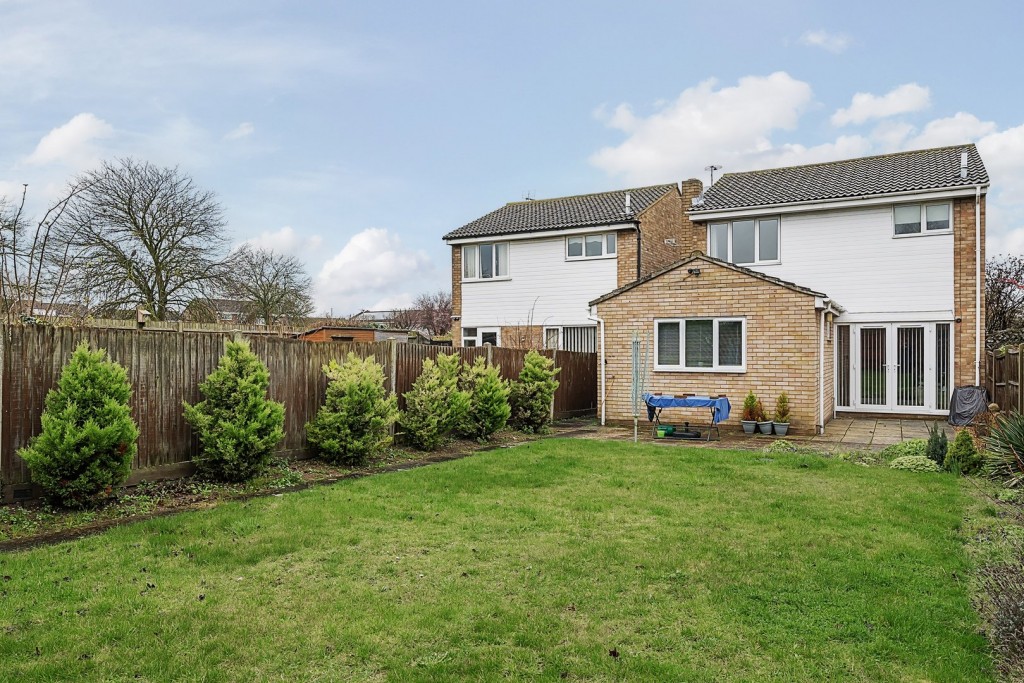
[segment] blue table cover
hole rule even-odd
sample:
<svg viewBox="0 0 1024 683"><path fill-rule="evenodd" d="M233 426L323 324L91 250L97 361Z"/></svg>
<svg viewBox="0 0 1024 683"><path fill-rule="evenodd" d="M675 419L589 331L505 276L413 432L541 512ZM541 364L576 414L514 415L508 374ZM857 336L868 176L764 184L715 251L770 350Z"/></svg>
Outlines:
<svg viewBox="0 0 1024 683"><path fill-rule="evenodd" d="M705 396L678 397L667 395L655 395L646 392L643 397L648 408L695 407L714 408L713 423L718 423L727 420L730 414L731 406L728 398L723 396L715 399Z"/></svg>

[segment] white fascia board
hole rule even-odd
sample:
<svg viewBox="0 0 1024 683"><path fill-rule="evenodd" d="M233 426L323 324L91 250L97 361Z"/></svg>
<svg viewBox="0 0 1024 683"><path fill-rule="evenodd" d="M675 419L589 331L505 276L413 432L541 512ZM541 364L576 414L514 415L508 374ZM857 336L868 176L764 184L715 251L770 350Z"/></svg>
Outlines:
<svg viewBox="0 0 1024 683"><path fill-rule="evenodd" d="M445 240L446 244L454 245L503 241L532 240L571 235L615 231L623 229L635 229L637 220L623 221L625 222L574 228L526 232L451 239Z"/></svg>
<svg viewBox="0 0 1024 683"><path fill-rule="evenodd" d="M755 215L798 213L891 204L901 201L915 201L929 202L962 197L974 197L976 190L976 185L948 190L932 191L923 191L919 190L832 200L769 204L717 211L701 212L687 212L692 222L706 223L716 220ZM988 184L984 184L982 194L987 194Z"/></svg>

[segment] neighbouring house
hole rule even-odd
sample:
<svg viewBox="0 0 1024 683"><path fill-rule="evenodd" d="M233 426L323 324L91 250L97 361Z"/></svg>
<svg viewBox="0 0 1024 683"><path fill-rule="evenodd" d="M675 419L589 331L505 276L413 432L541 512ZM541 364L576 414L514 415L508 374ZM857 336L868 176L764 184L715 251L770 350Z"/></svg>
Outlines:
<svg viewBox="0 0 1024 683"><path fill-rule="evenodd" d="M597 348L597 323L589 317L588 302L601 294L663 268L696 248L696 231L685 211L703 188L699 180L552 199L511 202L443 236L452 249L453 345L460 346L496 345L521 348L534 347L594 352Z"/></svg>
<svg viewBox="0 0 1024 683"><path fill-rule="evenodd" d="M406 343L429 344L431 340L417 330L381 329L369 327L329 325L322 325L294 335L296 339L312 342L378 342L393 339L399 342Z"/></svg>
<svg viewBox="0 0 1024 683"><path fill-rule="evenodd" d="M786 390L791 400L791 429L798 433L816 433L839 412L926 416L946 414L954 386L979 384L984 372L984 269L985 201L990 178L974 144L725 175L691 204L682 242L698 245L692 254L591 300L590 316L604 324L599 402L602 416L609 421L632 420L631 386L632 370L631 339L638 333L650 350L647 389L669 393L727 394L734 406L730 422L739 422L742 397L753 389L771 412L778 394Z"/></svg>

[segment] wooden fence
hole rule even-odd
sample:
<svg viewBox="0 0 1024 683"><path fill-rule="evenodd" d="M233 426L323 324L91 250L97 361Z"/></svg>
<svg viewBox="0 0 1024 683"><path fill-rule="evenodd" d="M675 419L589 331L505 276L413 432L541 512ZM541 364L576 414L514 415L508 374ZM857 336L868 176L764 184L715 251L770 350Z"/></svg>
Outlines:
<svg viewBox="0 0 1024 683"><path fill-rule="evenodd" d="M1024 381L1024 365L1021 361L1021 357L1024 346L1007 347L1001 351L987 351L985 384L991 400L999 405L1002 411L1024 412L1023 396L1021 390L1021 386Z"/></svg>
<svg viewBox="0 0 1024 683"><path fill-rule="evenodd" d="M182 401L200 401L198 386L216 366L228 339L246 337L253 351L265 362L270 372L270 397L286 404L285 438L278 451L289 458L306 455L305 426L322 404L327 382L321 368L331 359L341 360L351 351L362 357L372 356L383 365L388 388L399 395L399 406L404 407L403 396L418 376L425 358L455 351L468 363L481 356L498 366L506 379L519 375L527 351L492 347L451 349L395 342L314 344L289 338L209 332L170 333L139 330L0 325L0 481L4 500L25 492L30 477L26 466L16 453L38 432L46 394L55 384L64 365L79 342L87 341L91 347L106 349L111 357L125 367L133 387L132 412L141 432L132 480L185 473L198 444L182 415ZM597 355L562 351L543 351L561 369L554 404L556 418L595 414L597 394Z"/></svg>

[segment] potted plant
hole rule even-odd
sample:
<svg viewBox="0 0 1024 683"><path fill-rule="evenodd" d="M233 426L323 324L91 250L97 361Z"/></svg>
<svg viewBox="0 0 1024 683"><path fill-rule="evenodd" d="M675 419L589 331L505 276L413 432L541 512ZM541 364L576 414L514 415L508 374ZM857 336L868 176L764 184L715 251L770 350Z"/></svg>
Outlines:
<svg viewBox="0 0 1024 683"><path fill-rule="evenodd" d="M753 391L750 391L744 399L741 420L744 432L747 434L754 434L756 429L756 409L759 402Z"/></svg>
<svg viewBox="0 0 1024 683"><path fill-rule="evenodd" d="M787 392L783 391L778 397L774 417L774 426L775 434L779 436L784 436L788 433L790 412Z"/></svg>
<svg viewBox="0 0 1024 683"><path fill-rule="evenodd" d="M756 424L757 428L761 434L768 435L772 434L772 421L767 419L762 402L759 399L756 404L755 413Z"/></svg>

